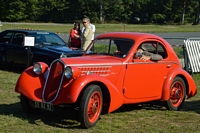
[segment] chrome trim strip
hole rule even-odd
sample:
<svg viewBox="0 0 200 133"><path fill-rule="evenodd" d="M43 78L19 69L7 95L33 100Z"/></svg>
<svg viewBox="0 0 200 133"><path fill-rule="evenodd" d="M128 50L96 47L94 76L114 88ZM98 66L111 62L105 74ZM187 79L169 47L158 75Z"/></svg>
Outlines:
<svg viewBox="0 0 200 133"><path fill-rule="evenodd" d="M175 64L179 64L179 63L171 61L168 61L164 62L166 61L153 62L147 62L143 61L145 62L132 62L128 64L169 64L170 63Z"/></svg>
<svg viewBox="0 0 200 133"><path fill-rule="evenodd" d="M87 66L94 67L92 66L97 67L107 67L118 66L124 63L106 63L104 64L70 64L70 66L79 66L83 67Z"/></svg>

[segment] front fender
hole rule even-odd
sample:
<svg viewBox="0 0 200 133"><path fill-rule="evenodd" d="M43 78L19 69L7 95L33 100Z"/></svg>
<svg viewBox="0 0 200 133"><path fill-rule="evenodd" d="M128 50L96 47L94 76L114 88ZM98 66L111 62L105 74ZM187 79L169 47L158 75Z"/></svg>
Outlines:
<svg viewBox="0 0 200 133"><path fill-rule="evenodd" d="M72 102L75 102L77 100L79 95L84 88L85 87L90 83L95 81L96 82L100 82L104 84L107 87L110 94L110 106L108 111L111 112L115 110L120 107L123 103L123 99L122 95L116 87L108 80L95 74L90 74L92 75L87 75L79 77L72 82L67 88L67 99L71 99Z"/></svg>
<svg viewBox="0 0 200 133"><path fill-rule="evenodd" d="M23 95L31 100L43 101L42 100L42 91L45 81L44 76L42 75L39 76L34 73L32 69L32 67L27 68L23 73L22 73L18 79L18 80L15 87L15 92L17 92Z"/></svg>
<svg viewBox="0 0 200 133"><path fill-rule="evenodd" d="M184 77L187 81L188 85L188 89L187 94L188 98L192 97L193 96L197 93L196 85L193 79L190 74L181 68L175 68L177 69L173 69L168 73L163 86L162 91L162 95L161 99L164 100L168 100L170 97L170 88L174 78L177 76L179 76Z"/></svg>

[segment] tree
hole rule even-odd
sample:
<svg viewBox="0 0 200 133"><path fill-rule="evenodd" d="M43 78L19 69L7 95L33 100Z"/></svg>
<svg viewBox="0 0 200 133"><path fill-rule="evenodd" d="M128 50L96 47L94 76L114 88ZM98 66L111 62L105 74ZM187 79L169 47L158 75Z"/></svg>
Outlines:
<svg viewBox="0 0 200 133"><path fill-rule="evenodd" d="M175 3L173 3L182 9L181 25L182 24L186 23L185 22L185 17L187 8L189 8L189 6L196 0L175 0Z"/></svg>
<svg viewBox="0 0 200 133"><path fill-rule="evenodd" d="M26 6L25 3L24 3L20 0L14 0L10 1L12 0L7 1L9 0L2 2L3 3L3 7L2 8L1 6L2 10L1 9L2 13L6 13L2 15L3 20L6 21L21 21L26 19L27 17L26 12L25 14L26 10Z"/></svg>
<svg viewBox="0 0 200 133"><path fill-rule="evenodd" d="M200 7L200 0L117 0L113 1L107 0L0 0L1 4L0 9L0 21L30 21L51 22L62 23L66 22L69 23L77 21L81 21L85 17L89 17L93 23L102 23L105 19L105 23L106 22L136 23L134 22L142 23L152 23L150 22L162 23L166 22L171 23L183 23L192 22L196 23L199 21Z"/></svg>
<svg viewBox="0 0 200 133"><path fill-rule="evenodd" d="M200 18L200 0L198 0L194 6L195 12L195 18L193 23L194 25L199 24Z"/></svg>
<svg viewBox="0 0 200 133"><path fill-rule="evenodd" d="M40 12L41 14L39 6L40 4L41 3L37 0L24 0L24 2L26 6L26 10L27 18L25 19L32 21L39 21L39 16L41 15Z"/></svg>

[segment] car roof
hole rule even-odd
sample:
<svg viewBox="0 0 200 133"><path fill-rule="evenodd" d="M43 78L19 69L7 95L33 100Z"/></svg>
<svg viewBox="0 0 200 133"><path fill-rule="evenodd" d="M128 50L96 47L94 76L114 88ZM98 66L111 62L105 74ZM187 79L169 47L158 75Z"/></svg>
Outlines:
<svg viewBox="0 0 200 133"><path fill-rule="evenodd" d="M136 39L138 40L146 38L155 38L163 40L164 39L156 35L148 33L133 32L109 32L107 33L102 34L96 37L99 38L124 38L136 40Z"/></svg>
<svg viewBox="0 0 200 133"><path fill-rule="evenodd" d="M40 32L44 32L53 33L55 32L52 32L44 30L37 30L23 29L9 29L4 31L9 31L22 32L31 33Z"/></svg>

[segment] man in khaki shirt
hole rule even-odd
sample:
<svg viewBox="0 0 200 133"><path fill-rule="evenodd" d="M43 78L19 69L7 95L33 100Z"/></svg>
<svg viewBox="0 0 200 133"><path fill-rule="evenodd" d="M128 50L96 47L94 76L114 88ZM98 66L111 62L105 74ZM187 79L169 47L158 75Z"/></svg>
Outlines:
<svg viewBox="0 0 200 133"><path fill-rule="evenodd" d="M82 40L82 47L85 51L91 42L93 34L94 34L90 26L90 19L88 18L84 18L83 20L83 24L85 27L85 28L81 36Z"/></svg>

